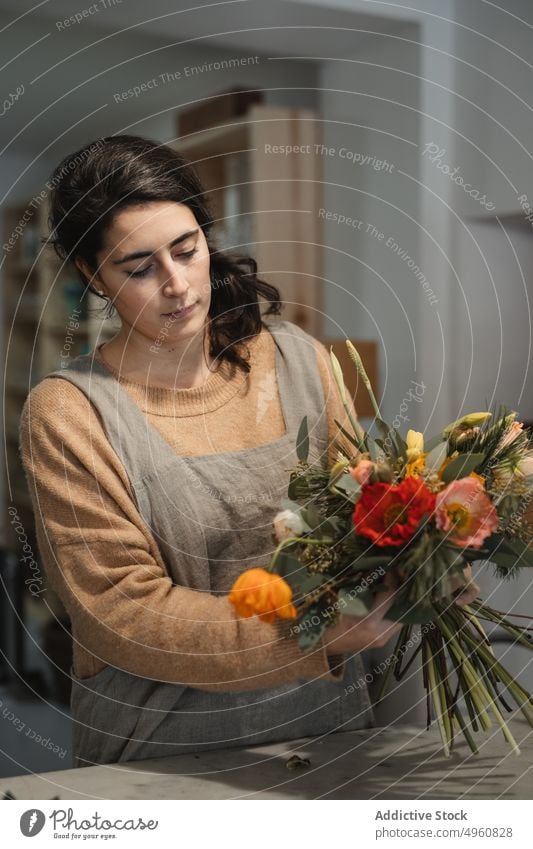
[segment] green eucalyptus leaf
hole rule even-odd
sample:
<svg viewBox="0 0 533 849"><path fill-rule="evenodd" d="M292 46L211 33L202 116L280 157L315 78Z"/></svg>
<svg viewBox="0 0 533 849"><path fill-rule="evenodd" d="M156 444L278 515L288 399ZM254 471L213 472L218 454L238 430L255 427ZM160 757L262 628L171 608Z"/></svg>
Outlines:
<svg viewBox="0 0 533 849"><path fill-rule="evenodd" d="M324 535L335 537L344 534L346 531L346 522L339 516L331 516L324 520L321 526L321 530Z"/></svg>
<svg viewBox="0 0 533 849"><path fill-rule="evenodd" d="M338 594L339 608L339 612L344 615L360 618L366 616L372 606L373 594L368 590L358 592L354 589L350 590L345 589L341 589Z"/></svg>
<svg viewBox="0 0 533 849"><path fill-rule="evenodd" d="M533 568L533 549L530 548L526 542L518 538L510 540L506 540L507 547L515 557L516 565L520 566Z"/></svg>
<svg viewBox="0 0 533 849"><path fill-rule="evenodd" d="M406 458L407 454L407 444L400 434L398 430L393 427L393 431L395 435L395 438L398 451L398 454Z"/></svg>
<svg viewBox="0 0 533 849"><path fill-rule="evenodd" d="M425 459L425 469L429 472L437 472L446 458L448 447L447 442L441 440L436 446L429 450ZM425 446L425 450L427 450L427 446Z"/></svg>
<svg viewBox="0 0 533 849"><path fill-rule="evenodd" d="M485 460L485 454L482 453L462 454L455 458L447 465L442 474L441 478L446 483L468 476L472 472Z"/></svg>
<svg viewBox="0 0 533 849"><path fill-rule="evenodd" d="M357 558L354 558L350 565L358 571L368 571L389 565L391 561L391 556L370 555L372 556L361 556Z"/></svg>
<svg viewBox="0 0 533 849"><path fill-rule="evenodd" d="M445 438L442 434L436 436L431 438L426 442L425 440L424 447L424 451L429 453L435 448L444 442L447 447L447 444Z"/></svg>
<svg viewBox="0 0 533 849"><path fill-rule="evenodd" d="M276 567L275 571L292 587L296 584L307 574L307 570L303 564L286 550L281 550L278 555L276 561Z"/></svg>
<svg viewBox="0 0 533 849"><path fill-rule="evenodd" d="M306 507L300 509L300 513L304 521L312 531L319 526L320 526L323 520L321 515L316 505L311 503Z"/></svg>
<svg viewBox="0 0 533 849"><path fill-rule="evenodd" d="M296 445L296 451L298 459L302 462L307 462L309 451L309 437L307 421L307 416L304 416L300 425L297 436Z"/></svg>
<svg viewBox="0 0 533 849"><path fill-rule="evenodd" d="M288 498L283 498L280 505L283 510L287 509L291 510L298 513L301 509L301 505L296 501L292 499Z"/></svg>
<svg viewBox="0 0 533 849"><path fill-rule="evenodd" d="M338 490L354 503L359 499L361 492L361 485L353 478L351 474L344 474L337 480L332 488L334 490Z"/></svg>
<svg viewBox="0 0 533 849"><path fill-rule="evenodd" d="M506 570L513 570L522 565L523 565L515 554L508 552L502 550L494 553L490 557L490 561L496 565Z"/></svg>
<svg viewBox="0 0 533 849"><path fill-rule="evenodd" d="M391 429L387 423L378 417L376 415L375 422L376 426L383 440L387 440Z"/></svg>
<svg viewBox="0 0 533 849"><path fill-rule="evenodd" d="M318 613L316 607L312 607L304 614L296 626L298 635L298 642L301 649L305 652L310 651L320 639L326 625L326 621Z"/></svg>
<svg viewBox="0 0 533 849"><path fill-rule="evenodd" d="M324 582L323 575L315 573L316 574L307 574L299 584L299 592L304 596L321 586Z"/></svg>
<svg viewBox="0 0 533 849"><path fill-rule="evenodd" d="M376 416L375 422L380 434L381 440L383 444L381 447L383 452L389 457L395 461L399 455L398 446L395 437L397 433L394 428L392 428L385 422ZM371 458L375 460L376 456ZM373 441L377 443L377 439Z"/></svg>
<svg viewBox="0 0 533 849"><path fill-rule="evenodd" d="M370 458L373 462L377 462L379 458L379 453L377 449L379 448L376 442L373 438L368 438L367 442L368 452ZM380 448L381 453L383 453L381 450Z"/></svg>

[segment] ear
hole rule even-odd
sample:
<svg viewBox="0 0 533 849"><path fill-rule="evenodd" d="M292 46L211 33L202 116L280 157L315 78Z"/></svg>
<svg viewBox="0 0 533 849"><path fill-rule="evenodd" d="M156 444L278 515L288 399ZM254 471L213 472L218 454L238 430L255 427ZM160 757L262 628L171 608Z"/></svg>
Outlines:
<svg viewBox="0 0 533 849"><path fill-rule="evenodd" d="M75 257L73 261L77 269L90 281L93 275L85 261L79 257Z"/></svg>
<svg viewBox="0 0 533 849"><path fill-rule="evenodd" d="M79 257L74 258L74 263L76 267L84 276L93 288L100 289L101 285L100 279L98 273L95 274L84 260Z"/></svg>

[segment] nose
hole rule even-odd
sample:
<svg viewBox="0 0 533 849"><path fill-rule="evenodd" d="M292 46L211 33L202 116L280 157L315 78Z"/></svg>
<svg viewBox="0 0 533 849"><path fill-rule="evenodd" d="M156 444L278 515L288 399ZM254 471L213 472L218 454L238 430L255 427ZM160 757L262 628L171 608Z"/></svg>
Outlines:
<svg viewBox="0 0 533 849"><path fill-rule="evenodd" d="M183 297L187 292L189 288L186 277L186 270L170 260L165 263L163 274L163 293L169 297Z"/></svg>

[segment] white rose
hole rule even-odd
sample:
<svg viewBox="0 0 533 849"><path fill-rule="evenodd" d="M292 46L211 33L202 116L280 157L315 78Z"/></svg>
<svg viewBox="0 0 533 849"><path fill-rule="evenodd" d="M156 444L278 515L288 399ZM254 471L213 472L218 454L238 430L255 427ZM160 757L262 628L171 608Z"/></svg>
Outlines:
<svg viewBox="0 0 533 849"><path fill-rule="evenodd" d="M274 537L279 542L289 537L295 536L299 536L303 533L305 529L303 521L299 513L287 509L277 513L273 521Z"/></svg>

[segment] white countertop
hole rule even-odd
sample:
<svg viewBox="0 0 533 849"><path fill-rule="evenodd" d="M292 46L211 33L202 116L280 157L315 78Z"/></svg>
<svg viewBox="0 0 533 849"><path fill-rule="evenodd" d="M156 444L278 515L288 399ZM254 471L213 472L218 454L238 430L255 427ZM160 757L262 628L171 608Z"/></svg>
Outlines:
<svg viewBox="0 0 533 849"><path fill-rule="evenodd" d="M496 728L476 737L480 754L473 755L460 735L450 758L442 756L438 731L433 723L430 731L412 725L333 733L321 738L309 738L247 748L239 748L116 764L110 764L0 779L0 799L7 790L18 799L66 799L234 799L238 798L285 799L533 799L533 731L521 716L510 721L510 728L521 750L521 756L515 755ZM285 763L294 754L311 759L307 769L288 770Z"/></svg>

